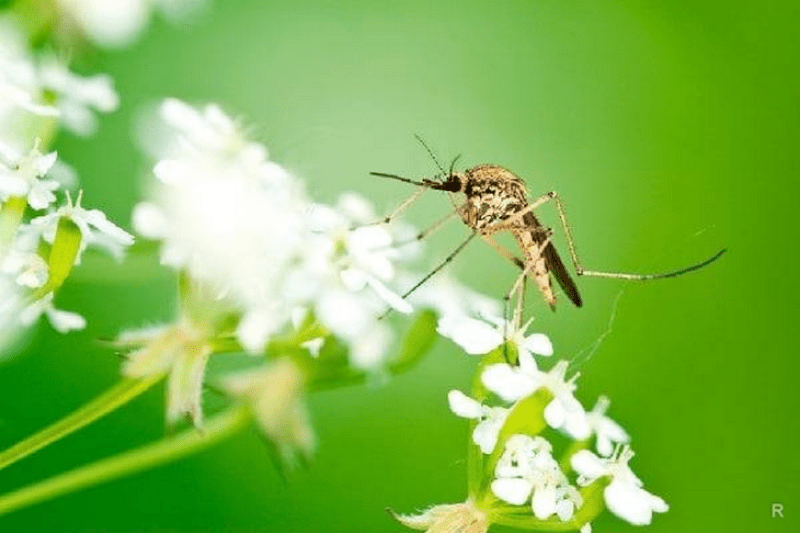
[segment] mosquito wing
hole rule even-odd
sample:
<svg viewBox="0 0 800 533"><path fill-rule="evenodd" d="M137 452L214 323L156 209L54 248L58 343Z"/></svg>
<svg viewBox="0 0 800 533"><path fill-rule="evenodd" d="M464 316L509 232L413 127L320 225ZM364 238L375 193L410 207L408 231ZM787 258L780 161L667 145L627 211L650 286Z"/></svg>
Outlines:
<svg viewBox="0 0 800 533"><path fill-rule="evenodd" d="M551 241L544 249L543 253L547 267L563 290L576 307L582 307L582 299L578 291L576 284L569 274L554 245ZM532 213L527 213L523 217L526 226L535 228L541 225ZM538 242L542 242L544 238L540 235L534 235L534 239Z"/></svg>

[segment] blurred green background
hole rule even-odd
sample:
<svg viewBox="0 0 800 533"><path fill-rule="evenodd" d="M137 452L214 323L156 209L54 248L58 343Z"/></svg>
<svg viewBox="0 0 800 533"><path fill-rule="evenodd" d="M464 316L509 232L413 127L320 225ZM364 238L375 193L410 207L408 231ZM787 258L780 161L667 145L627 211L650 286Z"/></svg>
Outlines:
<svg viewBox="0 0 800 533"><path fill-rule="evenodd" d="M649 489L667 499L672 510L656 517L649 531L800 531L798 357L796 334L798 308L796 203L798 199L798 8L796 2L363 2L215 1L207 17L188 29L155 22L138 44L125 51L94 54L80 64L85 72L110 72L123 99L120 111L102 119L98 136L86 140L62 134L55 147L81 174L87 206L103 206L111 218L128 226L132 206L141 196L146 164L132 137L136 113L166 95L200 103L215 101L242 120L278 161L306 180L311 197L331 203L344 190L361 191L384 213L411 192L402 184L369 177L373 169L420 178L435 173L434 165L412 136L420 133L444 161L462 153L461 168L488 161L506 166L526 180L533 195L556 189L565 199L580 252L588 269L659 271L693 263L726 246L730 252L717 264L687 277L644 284L580 278L585 307L576 310L563 298L553 314L531 289L527 312L537 316L535 328L550 335L560 357L581 356L608 328L614 301L622 291L611 332L581 368L579 397L590 407L601 392L612 397L611 415L630 430L637 456L631 465ZM386 506L404 512L465 498L466 423L447 413L446 391L467 386L476 361L441 339L432 354L413 370L381 387L356 387L313 395L309 401L321 447L312 467L281 480L254 431L175 464L78 493L0 518L2 532L55 531L402 531L384 512ZM86 331L63 337L40 325L22 354L0 365L0 446L11 444L83 403L117 380L119 359L93 340L170 317L174 308L172 279L153 265L114 284L109 281L118 267L108 261L104 278L87 266L60 292L59 307L78 310L90 320ZM2 491L163 436L163 394L159 389L89 428L1 473ZM475 243L455 262L453 272L473 286L497 298L507 290L516 273L485 244ZM420 227L444 214L450 203L431 194L405 217ZM430 265L442 258L466 232L456 223L431 240ZM635 528L607 515L595 523L595 531L630 531ZM771 504L783 503L785 519L771 518ZM554 212L546 206L541 217L555 226Z"/></svg>

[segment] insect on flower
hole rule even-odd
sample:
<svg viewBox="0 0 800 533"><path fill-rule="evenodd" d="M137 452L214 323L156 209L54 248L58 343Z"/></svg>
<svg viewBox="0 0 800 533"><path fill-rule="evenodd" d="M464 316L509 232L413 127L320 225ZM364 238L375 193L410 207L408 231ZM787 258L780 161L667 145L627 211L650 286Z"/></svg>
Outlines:
<svg viewBox="0 0 800 533"><path fill-rule="evenodd" d="M479 236L491 245L496 251L523 270L506 296L507 301L515 294L519 296L517 311L520 310L525 279L530 276L536 283L545 301L554 310L556 301L551 282L551 274L574 305L582 307L580 292L551 240L554 231L540 223L534 213L535 209L550 201L554 202L567 242L570 257L577 275L642 281L679 276L702 268L717 260L726 250L721 250L708 259L674 271L655 274L591 271L584 268L577 255L571 228L567 220L562 200L554 190L529 202L524 181L505 168L490 164L477 165L463 172L455 172L454 167L458 158L454 159L448 171L444 169L422 139L416 136L442 173L435 178L418 181L393 174L370 172L375 176L402 181L421 188L381 222L388 222L403 211L427 189L449 192L455 206L454 211L418 235L419 239L431 234L452 216L458 215L471 231L470 235L439 265L402 296L408 296L451 261L474 237ZM522 259L494 240L495 234L506 231L511 233L523 254ZM457 193L463 193L465 200L460 204L456 199Z"/></svg>

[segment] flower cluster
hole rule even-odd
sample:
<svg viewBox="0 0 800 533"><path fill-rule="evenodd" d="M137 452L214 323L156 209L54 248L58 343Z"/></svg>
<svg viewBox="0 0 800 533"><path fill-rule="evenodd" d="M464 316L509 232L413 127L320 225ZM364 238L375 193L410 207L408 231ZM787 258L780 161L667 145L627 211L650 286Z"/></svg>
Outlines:
<svg viewBox="0 0 800 533"><path fill-rule="evenodd" d="M197 108L176 99L166 99L158 109L158 116L145 131L143 141L155 158L150 199L136 205L132 225L142 237L160 242L160 261L181 275L180 315L172 326L122 334L121 343L134 348L123 371L128 377L169 373L168 419L187 415L196 426L202 422L201 393L208 356L221 351L249 353L264 362L245 372L221 380L221 388L248 404L283 459L291 463L311 452L314 441L302 399L303 390L390 372L405 364L396 357L416 358L414 350L392 350L397 341L385 313L412 314L413 304L401 297L399 288L416 276L407 267L420 254L415 230L400 223L376 223L378 217L367 200L353 193L343 194L334 206L311 201L298 178L268 158L266 147L245 137L239 124L214 104ZM417 294L418 308L456 307L489 300L446 280ZM430 331L433 335L433 319L429 317Z"/></svg>
<svg viewBox="0 0 800 533"><path fill-rule="evenodd" d="M107 75L84 77L71 72L54 54L32 52L27 45L29 38L11 17L0 18L0 302L0 349L2 353L24 328L44 314L56 330L63 333L85 327L85 320L80 315L56 309L53 302L56 293L88 245L105 248L118 257L134 238L109 221L100 210L82 208L80 192L74 204L68 193L76 181L74 170L57 158L57 153L43 148L52 140L60 125L80 135L92 134L98 126L94 111L111 112L118 106L118 98Z"/></svg>
<svg viewBox="0 0 800 533"><path fill-rule="evenodd" d="M438 330L473 354L482 349L493 350L484 357L473 399L455 389L448 394L450 408L456 415L472 420L472 443L469 458L470 493L467 502L458 506L458 513L452 510L453 506L437 506L418 516L396 516L402 524L433 533L447 531L486 531L492 523L533 530L551 531L573 529L586 533L591 531L591 522L606 508L619 517L635 525L650 524L653 512L667 512L668 506L662 499L646 491L628 465L633 454L628 444L631 438L620 425L606 416L610 401L602 396L591 411L586 411L575 395L577 374L567 378L568 363L560 360L547 371L539 368L533 354L549 356L553 353L549 340L543 334L525 335L528 324L520 329L492 318L482 321L464 316L440 318ZM497 341L497 329L508 329L508 345ZM557 433L568 438L572 444L558 446L561 439L551 438ZM470 509L470 520L464 521L463 507ZM510 354L518 361L513 364L504 361ZM502 400L500 404L488 400L492 397Z"/></svg>

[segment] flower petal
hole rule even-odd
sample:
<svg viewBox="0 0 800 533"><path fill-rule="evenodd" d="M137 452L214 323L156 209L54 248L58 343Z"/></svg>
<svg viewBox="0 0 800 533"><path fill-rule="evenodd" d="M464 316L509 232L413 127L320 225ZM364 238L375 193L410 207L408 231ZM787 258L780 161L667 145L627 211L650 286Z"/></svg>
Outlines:
<svg viewBox="0 0 800 533"><path fill-rule="evenodd" d="M437 332L453 341L464 349L468 354L475 355L488 353L499 346L503 341L502 334L485 322L460 315L450 315L441 317L437 326Z"/></svg>
<svg viewBox="0 0 800 533"><path fill-rule="evenodd" d="M488 366L482 373L481 378L484 385L490 390L506 401L515 401L528 396L539 387L539 383L529 375L517 371L507 364L502 363Z"/></svg>
<svg viewBox="0 0 800 533"><path fill-rule="evenodd" d="M532 507L534 515L541 520L545 520L546 519L556 512L556 491L554 486L547 484L549 485L539 486L535 489L532 499Z"/></svg>
<svg viewBox="0 0 800 533"><path fill-rule="evenodd" d="M527 480L520 478L500 478L494 480L491 484L491 490L500 499L514 505L522 505L526 503L530 497L534 486Z"/></svg>
<svg viewBox="0 0 800 533"><path fill-rule="evenodd" d="M521 344L521 347L533 353L544 356L550 356L554 353L553 346L550 340L546 335L539 333L535 333L526 337Z"/></svg>
<svg viewBox="0 0 800 533"><path fill-rule="evenodd" d="M51 326L58 332L63 334L72 331L81 330L85 328L87 323L84 317L76 313L51 308L45 311Z"/></svg>
<svg viewBox="0 0 800 533"><path fill-rule="evenodd" d="M451 411L460 417L474 419L480 418L482 414L482 405L477 401L467 396L458 390L451 390L448 394L448 401Z"/></svg>
<svg viewBox="0 0 800 533"><path fill-rule="evenodd" d="M599 457L590 451L586 450L581 450L572 456L570 462L573 469L579 474L589 480L594 480L608 473L607 467Z"/></svg>

